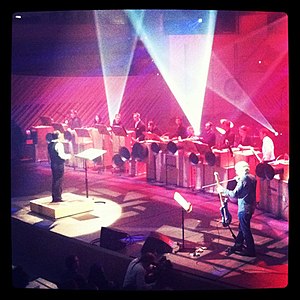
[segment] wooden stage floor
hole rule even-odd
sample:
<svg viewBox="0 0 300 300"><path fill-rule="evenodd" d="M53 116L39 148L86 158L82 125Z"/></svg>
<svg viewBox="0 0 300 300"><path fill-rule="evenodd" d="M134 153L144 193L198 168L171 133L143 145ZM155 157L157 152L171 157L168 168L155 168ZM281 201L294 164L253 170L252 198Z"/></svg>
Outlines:
<svg viewBox="0 0 300 300"><path fill-rule="evenodd" d="M53 218L32 209L30 202L49 202L51 198L51 171L48 162L33 163L29 162L12 167L11 197L12 237L12 263L22 265L33 274L54 282L58 273L53 257L66 255L62 248L49 250L55 238L65 237L65 244L77 242L81 245L85 244L100 250L100 230L104 227L127 234L128 238L124 247L118 250L103 250L118 258L127 257L126 265L133 257L138 256L145 242L151 233L156 232L174 242L174 251L165 253L166 257L171 261L175 270L193 279L194 285L185 285L184 281L175 285L175 290L211 290L215 289L284 290L290 283L289 221L277 219L258 208L255 213L252 222L252 228L257 250L257 258L245 257L234 254L226 256L224 250L234 242L232 234L228 227L222 227L218 195L201 192L195 192L190 189L165 186L147 182L145 175L132 177L127 174L116 174L108 170L103 171L76 169L66 167L64 181L64 205L76 199L86 200L93 203L92 209L58 218ZM183 212L180 206L173 198L175 192L179 192L194 207L190 213ZM230 229L237 234L237 205L229 202L229 210L233 217ZM49 246L43 245L42 235L49 235ZM86 267L90 262L83 254L80 259ZM199 256L193 256L194 249L203 247ZM125 271L123 267L117 280L121 281ZM24 234L28 242L37 243L30 248L25 241ZM109 274L112 264L105 262ZM40 237L35 239L39 231ZM60 257L61 264L64 257ZM39 254L38 249L44 252Z"/></svg>

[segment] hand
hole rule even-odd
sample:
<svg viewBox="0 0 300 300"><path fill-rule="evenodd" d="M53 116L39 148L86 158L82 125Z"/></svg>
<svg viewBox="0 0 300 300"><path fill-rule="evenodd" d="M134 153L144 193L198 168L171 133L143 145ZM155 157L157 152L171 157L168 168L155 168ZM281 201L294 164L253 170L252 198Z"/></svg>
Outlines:
<svg viewBox="0 0 300 300"><path fill-rule="evenodd" d="M224 188L220 185L217 185L217 192L219 193L223 193L224 192Z"/></svg>

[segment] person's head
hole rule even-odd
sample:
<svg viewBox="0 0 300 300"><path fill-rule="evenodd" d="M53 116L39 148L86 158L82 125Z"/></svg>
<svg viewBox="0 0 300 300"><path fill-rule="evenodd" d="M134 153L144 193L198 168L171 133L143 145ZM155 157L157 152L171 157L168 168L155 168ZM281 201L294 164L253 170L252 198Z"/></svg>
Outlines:
<svg viewBox="0 0 300 300"><path fill-rule="evenodd" d="M90 268L89 272L88 277L89 282L97 283L102 282L104 282L106 279L105 275L104 270L101 264L97 263L93 263Z"/></svg>
<svg viewBox="0 0 300 300"><path fill-rule="evenodd" d="M233 123L229 120L225 119L222 119L221 122L221 124L226 131L228 131L233 127Z"/></svg>
<svg viewBox="0 0 300 300"><path fill-rule="evenodd" d="M72 255L68 255L65 259L65 265L68 270L78 271L79 267L79 259L77 255L71 254Z"/></svg>
<svg viewBox="0 0 300 300"><path fill-rule="evenodd" d="M178 115L175 119L175 122L178 126L182 124L182 118L179 116Z"/></svg>
<svg viewBox="0 0 300 300"><path fill-rule="evenodd" d="M100 115L101 114L96 114L94 120L96 123L100 123L102 120L102 119Z"/></svg>
<svg viewBox="0 0 300 300"><path fill-rule="evenodd" d="M235 171L237 176L240 177L247 173L249 173L250 169L249 164L245 161L240 161L235 164Z"/></svg>
<svg viewBox="0 0 300 300"><path fill-rule="evenodd" d="M245 136L248 134L248 127L244 125L243 125L239 127L238 131L240 136L244 137Z"/></svg>
<svg viewBox="0 0 300 300"><path fill-rule="evenodd" d="M268 136L268 130L265 128L261 128L259 132L260 139L262 139L266 136Z"/></svg>
<svg viewBox="0 0 300 300"><path fill-rule="evenodd" d="M118 113L116 114L115 115L115 122L118 123L121 121L121 115L122 114Z"/></svg>
<svg viewBox="0 0 300 300"><path fill-rule="evenodd" d="M64 140L64 134L58 130L55 130L52 134L52 140L60 140L60 141Z"/></svg>
<svg viewBox="0 0 300 300"><path fill-rule="evenodd" d="M193 136L194 134L194 130L193 126L188 126L187 128L187 132L188 136Z"/></svg>
<svg viewBox="0 0 300 300"><path fill-rule="evenodd" d="M71 111L70 109L70 116L71 118L75 118L77 115L77 111L72 109Z"/></svg>
<svg viewBox="0 0 300 300"><path fill-rule="evenodd" d="M153 130L154 126L154 122L153 121L149 121L148 124L148 130L151 130L149 131Z"/></svg>
<svg viewBox="0 0 300 300"><path fill-rule="evenodd" d="M156 260L156 257L154 253L150 252L146 252L142 254L140 258L140 261L145 269L148 269L151 265L155 264Z"/></svg>
<svg viewBox="0 0 300 300"><path fill-rule="evenodd" d="M137 112L133 114L133 120L136 122L140 120L140 113Z"/></svg>
<svg viewBox="0 0 300 300"><path fill-rule="evenodd" d="M213 125L212 122L209 121L205 123L205 130L207 131L211 130Z"/></svg>

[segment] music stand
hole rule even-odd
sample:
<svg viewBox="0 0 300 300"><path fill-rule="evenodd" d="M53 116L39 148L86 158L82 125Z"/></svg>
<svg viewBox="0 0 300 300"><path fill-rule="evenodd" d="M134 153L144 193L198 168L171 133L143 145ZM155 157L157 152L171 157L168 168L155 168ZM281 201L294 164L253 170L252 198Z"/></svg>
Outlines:
<svg viewBox="0 0 300 300"><path fill-rule="evenodd" d="M193 142L197 149L197 151L201 154L205 154L207 152L211 152L211 149L208 144L200 142L201 141L195 141Z"/></svg>
<svg viewBox="0 0 300 300"><path fill-rule="evenodd" d="M181 223L182 231L182 244L180 248L180 250L187 250L185 247L184 230L184 214L185 212L190 213L192 210L192 205L191 203L186 201L186 199L184 199L180 193L176 192L174 194L174 200L181 206L182 214L182 225Z"/></svg>
<svg viewBox="0 0 300 300"><path fill-rule="evenodd" d="M116 125L115 125L111 127L113 132L116 136L127 136L127 133L124 127Z"/></svg>
<svg viewBox="0 0 300 300"><path fill-rule="evenodd" d="M88 199L88 186L87 167L87 160L93 160L101 156L107 152L106 150L91 148L89 148L75 155L75 157L81 158L84 159L85 176L86 192L86 196Z"/></svg>
<svg viewBox="0 0 300 300"><path fill-rule="evenodd" d="M155 133L147 132L143 132L144 136L145 136L145 140L158 141L162 141L161 137Z"/></svg>
<svg viewBox="0 0 300 300"><path fill-rule="evenodd" d="M53 123L51 124L54 130L58 130L62 133L66 132L65 131L65 129L62 123Z"/></svg>
<svg viewBox="0 0 300 300"><path fill-rule="evenodd" d="M74 128L75 131L78 137L82 137L85 138L83 137L91 138L91 137L89 129L85 128Z"/></svg>
<svg viewBox="0 0 300 300"><path fill-rule="evenodd" d="M102 124L96 124L95 126L98 130L99 134L101 134L110 135L110 134L106 125Z"/></svg>

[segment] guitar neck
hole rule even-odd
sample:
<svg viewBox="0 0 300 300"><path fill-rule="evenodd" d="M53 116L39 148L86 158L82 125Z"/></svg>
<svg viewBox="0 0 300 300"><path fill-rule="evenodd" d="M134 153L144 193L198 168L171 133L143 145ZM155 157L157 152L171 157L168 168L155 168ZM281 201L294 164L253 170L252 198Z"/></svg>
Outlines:
<svg viewBox="0 0 300 300"><path fill-rule="evenodd" d="M256 152L253 147L250 147L250 149L260 163L262 163L262 159L260 158Z"/></svg>
<svg viewBox="0 0 300 300"><path fill-rule="evenodd" d="M218 172L214 172L214 174L215 180L217 185L220 185L219 175ZM221 193L219 193L219 197L221 205L222 207L224 204L223 198Z"/></svg>

